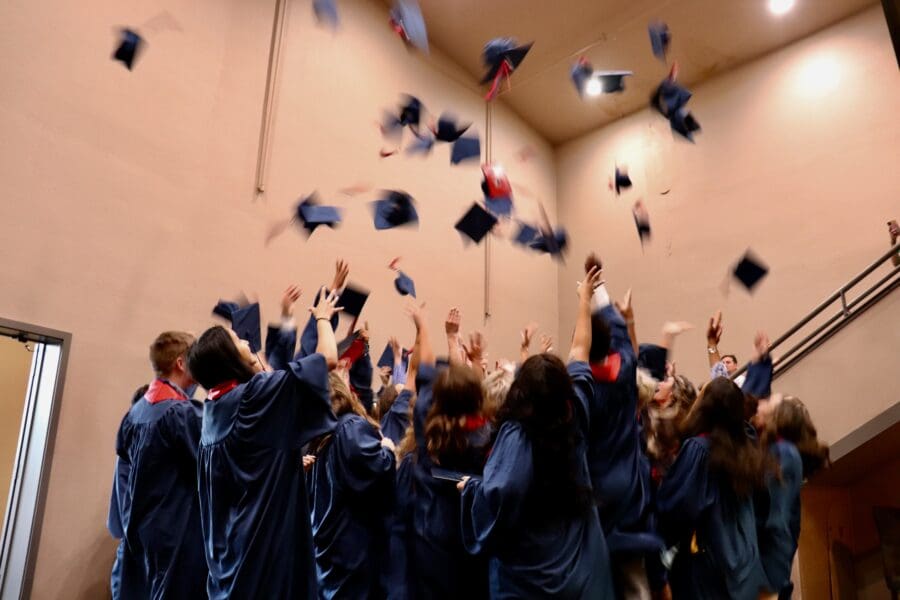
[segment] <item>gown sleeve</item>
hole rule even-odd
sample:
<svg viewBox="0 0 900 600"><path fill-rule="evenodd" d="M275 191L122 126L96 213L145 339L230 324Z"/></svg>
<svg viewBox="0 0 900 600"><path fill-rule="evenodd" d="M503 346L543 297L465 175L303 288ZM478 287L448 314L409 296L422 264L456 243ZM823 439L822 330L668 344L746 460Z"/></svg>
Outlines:
<svg viewBox="0 0 900 600"><path fill-rule="evenodd" d="M764 565L769 582L776 591L786 588L790 583L791 568L796 545L790 525L795 499L799 497L802 480L802 461L796 449L785 442L774 446L775 454L780 466L780 479L772 477L768 485L769 509L762 537L766 543L762 545Z"/></svg>
<svg viewBox="0 0 900 600"><path fill-rule="evenodd" d="M285 369L287 364L293 356L297 337L296 328L287 328L273 325L269 325L267 332L265 343L265 353L267 361L273 370L281 370Z"/></svg>
<svg viewBox="0 0 900 600"><path fill-rule="evenodd" d="M335 445L335 455L338 460L335 471L339 473L345 488L356 494L364 492L376 485L385 481L392 482L394 477L395 463L394 453L382 445L380 436L374 426L360 416L344 422L339 431L333 438Z"/></svg>
<svg viewBox="0 0 900 600"><path fill-rule="evenodd" d="M122 523L120 504L121 491L127 486L130 470L130 465L117 456L115 467L114 478L111 493L109 509L107 521L107 528L113 538L120 539L124 538L124 530Z"/></svg>
<svg viewBox="0 0 900 600"><path fill-rule="evenodd" d="M168 433L171 439L177 455L185 468L196 471L202 426L202 407L199 402L187 401L169 410L166 415Z"/></svg>
<svg viewBox="0 0 900 600"><path fill-rule="evenodd" d="M434 364L420 364L416 377L417 398L416 403L414 408L413 423L417 445L420 449L425 447L425 421L432 404L432 387L437 374L437 370Z"/></svg>
<svg viewBox="0 0 900 600"><path fill-rule="evenodd" d="M657 506L660 532L669 546L690 534L695 528L701 514L717 500L717 489L709 474L708 463L708 449L705 443L696 438L689 438L683 445L674 463L661 482L657 495Z"/></svg>
<svg viewBox="0 0 900 600"><path fill-rule="evenodd" d="M404 436L410 420L409 409L410 401L412 394L411 390L403 389L395 400L390 409L383 417L381 423L382 434L386 437L390 438L395 444L399 444Z"/></svg>
<svg viewBox="0 0 900 600"><path fill-rule="evenodd" d="M301 335L300 346L295 358L297 360L315 353L318 342L317 325L315 317L311 314ZM336 330L338 326L338 314L334 314L331 319L332 328ZM314 302L314 306L318 304L318 294L316 294L316 299Z"/></svg>
<svg viewBox="0 0 900 600"><path fill-rule="evenodd" d="M475 554L490 548L493 542L504 535L505 531L519 521L533 476L533 464L531 454L531 446L520 427L507 423L502 426L484 471L483 479L473 478L468 481L462 493L461 512L461 529L463 545L469 553Z"/></svg>
<svg viewBox="0 0 900 600"><path fill-rule="evenodd" d="M756 398L768 398L771 394L771 384L773 376L773 365L771 357L767 355L762 360L750 363L746 375L746 377L741 388L745 395L752 396Z"/></svg>
<svg viewBox="0 0 900 600"><path fill-rule="evenodd" d="M593 374L588 363L583 361L571 361L568 366L568 371L572 381L578 405L574 407L577 419L583 435L587 437L590 427L590 421L594 382Z"/></svg>
<svg viewBox="0 0 900 600"><path fill-rule="evenodd" d="M374 402L374 396L372 388L373 368L371 358L367 347L365 351L352 365L349 371L349 379L350 383L366 410L371 413Z"/></svg>
<svg viewBox="0 0 900 600"><path fill-rule="evenodd" d="M600 315L608 325L610 329L610 351L618 353L621 357L624 364L627 361L634 363L636 359L628 332L626 323L618 311L612 305L608 305L599 310Z"/></svg>
<svg viewBox="0 0 900 600"><path fill-rule="evenodd" d="M408 555L409 539L412 529L412 518L415 495L413 477L413 456L410 454L402 459L397 469L394 511L390 523L390 546L389 561L384 576L389 600L406 600L412 596L411 585L409 584L410 570Z"/></svg>

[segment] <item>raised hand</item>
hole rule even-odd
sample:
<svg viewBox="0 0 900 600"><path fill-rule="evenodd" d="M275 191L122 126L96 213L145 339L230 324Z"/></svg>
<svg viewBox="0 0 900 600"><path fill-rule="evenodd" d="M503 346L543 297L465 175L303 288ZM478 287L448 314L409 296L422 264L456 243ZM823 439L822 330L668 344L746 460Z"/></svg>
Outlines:
<svg viewBox="0 0 900 600"><path fill-rule="evenodd" d="M897 220L892 220L888 222L889 231L891 238L891 243L895 244L898 238L900 238L900 227Z"/></svg>
<svg viewBox="0 0 900 600"><path fill-rule="evenodd" d="M632 304L632 291L630 287L626 293L622 301L623 302L615 301L614 303L616 308L624 319L627 321L635 319Z"/></svg>
<svg viewBox="0 0 900 600"><path fill-rule="evenodd" d="M383 387L388 385L390 383L392 374L392 367L387 366L383 366L379 368L379 376Z"/></svg>
<svg viewBox="0 0 900 600"><path fill-rule="evenodd" d="M684 321L668 321L663 324L662 331L663 334L669 336L676 336L688 330L693 329L693 325L691 323Z"/></svg>
<svg viewBox="0 0 900 600"><path fill-rule="evenodd" d="M370 338L369 325L368 321L364 321L363 327L356 331L359 338L366 343L368 343Z"/></svg>
<svg viewBox="0 0 900 600"><path fill-rule="evenodd" d="M579 283L578 290L580 301L588 305L589 305L594 289L602 283L601 275L602 271L596 266L592 266L585 277L583 281Z"/></svg>
<svg viewBox="0 0 900 600"><path fill-rule="evenodd" d="M762 331L758 331L754 337L754 353L752 361L756 362L760 360L768 354L770 343L768 335Z"/></svg>
<svg viewBox="0 0 900 600"><path fill-rule="evenodd" d="M486 347L486 342L483 334L479 331L475 331L469 335L468 344L463 344L463 348L468 358L473 364L480 365L484 357L484 351Z"/></svg>
<svg viewBox="0 0 900 600"><path fill-rule="evenodd" d="M723 333L722 318L722 310L717 310L715 314L710 319L707 331L707 339L709 346L714 348L717 347Z"/></svg>
<svg viewBox="0 0 900 600"><path fill-rule="evenodd" d="M349 273L349 263L341 259L336 260L335 274L330 289L334 291L338 291L342 290L346 283Z"/></svg>
<svg viewBox="0 0 900 600"><path fill-rule="evenodd" d="M411 318L418 329L421 329L424 323L424 317L425 301L418 305L415 301L411 301L406 305L405 310L406 314Z"/></svg>
<svg viewBox="0 0 900 600"><path fill-rule="evenodd" d="M543 333L540 340L542 353L548 353L552 351L553 347L553 338Z"/></svg>
<svg viewBox="0 0 900 600"><path fill-rule="evenodd" d="M343 307L336 306L338 299L338 293L335 288L329 293L324 287L319 290L317 306L308 308L316 320L322 319L326 320L330 320L333 315L343 310Z"/></svg>
<svg viewBox="0 0 900 600"><path fill-rule="evenodd" d="M294 305L301 296L302 295L302 291L299 286L291 284L284 292L281 301L281 313L283 318L289 318L293 316L293 309Z"/></svg>
<svg viewBox="0 0 900 600"><path fill-rule="evenodd" d="M461 318L461 314L458 308L454 307L449 312L445 322L445 331L447 336L458 335L459 333Z"/></svg>
<svg viewBox="0 0 900 600"><path fill-rule="evenodd" d="M521 332L521 348L526 351L530 346L533 337L538 327L537 323L532 322L527 325Z"/></svg>

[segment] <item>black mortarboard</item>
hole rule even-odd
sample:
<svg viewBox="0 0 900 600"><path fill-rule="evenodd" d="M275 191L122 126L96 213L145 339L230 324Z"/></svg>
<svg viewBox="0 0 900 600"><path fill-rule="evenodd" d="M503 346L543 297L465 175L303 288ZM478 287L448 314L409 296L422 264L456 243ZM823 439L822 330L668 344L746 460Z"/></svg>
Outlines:
<svg viewBox="0 0 900 600"><path fill-rule="evenodd" d="M683 108L674 113L670 119L670 125L673 130L689 140L693 142L693 133L700 130L700 126L691 113Z"/></svg>
<svg viewBox="0 0 900 600"><path fill-rule="evenodd" d="M430 131L420 130L415 133L414 140L407 146L406 151L407 155L420 154L428 155L432 150L435 142L435 138Z"/></svg>
<svg viewBox="0 0 900 600"><path fill-rule="evenodd" d="M540 232L536 227L523 222L519 224L519 229L516 235L513 239L514 242L520 245L526 246L530 246Z"/></svg>
<svg viewBox="0 0 900 600"><path fill-rule="evenodd" d="M261 321L259 303L253 303L242 306L237 303L220 300L214 308L213 313L230 321L232 329L239 338L248 342L252 352L259 352L262 347L260 325Z"/></svg>
<svg viewBox="0 0 900 600"><path fill-rule="evenodd" d="M476 136L474 137L461 137L453 143L451 155L451 164L455 165L467 160L480 160L480 139Z"/></svg>
<svg viewBox="0 0 900 600"><path fill-rule="evenodd" d="M405 95L404 103L400 106L399 115L399 123L404 126L418 127L423 106L419 99L410 95Z"/></svg>
<svg viewBox="0 0 900 600"><path fill-rule="evenodd" d="M455 228L461 233L476 243L478 243L488 234L497 223L497 218L489 212L476 203L474 203L461 219L456 223Z"/></svg>
<svg viewBox="0 0 900 600"><path fill-rule="evenodd" d="M617 70L610 70L608 71L595 71L594 75L599 81L601 85L601 89L602 93L614 93L624 91L625 87L624 82L624 77L633 75L633 71Z"/></svg>
<svg viewBox="0 0 900 600"><path fill-rule="evenodd" d="M651 231L648 212L644 203L639 199L635 204L632 211L636 227L640 238L642 247L646 238L648 241L651 235Z"/></svg>
<svg viewBox="0 0 900 600"><path fill-rule="evenodd" d="M649 23L648 30L653 54L661 60L665 60L667 51L671 40L671 37L668 25L660 21Z"/></svg>
<svg viewBox="0 0 900 600"><path fill-rule="evenodd" d="M651 106L663 115L668 118L686 105L692 95L690 91L676 83L670 76L663 80L656 89L651 99Z"/></svg>
<svg viewBox="0 0 900 600"><path fill-rule="evenodd" d="M624 91L624 77L633 75L633 71L617 70L596 71L585 57L581 57L571 69L570 76L580 96L589 95L594 96L604 93L611 93Z"/></svg>
<svg viewBox="0 0 900 600"><path fill-rule="evenodd" d="M510 72L516 69L524 59L534 42L519 46L514 38L496 38L489 41L485 46L483 50L482 56L484 64L488 71L481 81L482 84L488 83L498 75L504 62L508 63L508 67Z"/></svg>
<svg viewBox="0 0 900 600"><path fill-rule="evenodd" d="M414 281L402 271L398 271L394 284L398 292L402 295L409 295L415 298L416 296Z"/></svg>
<svg viewBox="0 0 900 600"><path fill-rule="evenodd" d="M115 51L112 58L123 63L128 70L132 70L133 64L143 47L144 43L143 38L135 31L126 28L120 31L121 38L120 42Z"/></svg>
<svg viewBox="0 0 900 600"><path fill-rule="evenodd" d="M318 226L323 225L333 228L341 221L340 212L337 207L318 205L315 192L301 201L298 205L296 211L296 216L310 235Z"/></svg>
<svg viewBox="0 0 900 600"><path fill-rule="evenodd" d="M398 0L391 11L391 23L394 29L406 43L416 47L426 53L429 53L428 37L425 23L418 3L414 0Z"/></svg>
<svg viewBox="0 0 900 600"><path fill-rule="evenodd" d="M328 26L335 30L339 24L339 19L335 0L313 0L313 10L319 24Z"/></svg>
<svg viewBox="0 0 900 600"><path fill-rule="evenodd" d="M434 133L435 138L440 141L447 142L454 142L471 127L471 123L464 124L460 124L453 115L446 113L442 113L438 121Z"/></svg>
<svg viewBox="0 0 900 600"><path fill-rule="evenodd" d="M744 255L734 267L732 273L735 278L751 293L759 283L767 274L769 270L765 264L748 249Z"/></svg>
<svg viewBox="0 0 900 600"><path fill-rule="evenodd" d="M361 313L369 295L368 291L348 285L344 289L337 301L337 306L342 307L344 313L357 318Z"/></svg>
<svg viewBox="0 0 900 600"><path fill-rule="evenodd" d="M638 366L645 369L658 381L663 381L666 376L666 363L668 356L667 348L653 344L644 343L639 345L637 360Z"/></svg>
<svg viewBox="0 0 900 600"><path fill-rule="evenodd" d="M409 224L415 225L419 222L413 199L409 194L401 191L386 190L383 198L374 202L374 225L377 230L384 230Z"/></svg>
<svg viewBox="0 0 900 600"><path fill-rule="evenodd" d="M568 242L568 237L565 229L559 228L549 236L546 232L539 232L538 237L531 242L530 247L535 250L553 255L561 255L566 249Z"/></svg>
<svg viewBox="0 0 900 600"><path fill-rule="evenodd" d="M445 481L458 483L463 481L464 478L469 477L478 477L477 474L464 473L445 469L437 467L431 467L431 474L432 478Z"/></svg>
<svg viewBox="0 0 900 600"><path fill-rule="evenodd" d="M392 367L394 363L394 357L393 350L390 343L387 343L382 354L375 365L379 367ZM401 349L401 363L403 364L408 363L408 360L410 352L405 349Z"/></svg>
<svg viewBox="0 0 900 600"><path fill-rule="evenodd" d="M632 187L632 182L627 172L623 170L616 166L615 171L614 182L616 194L619 195L621 189L626 189Z"/></svg>

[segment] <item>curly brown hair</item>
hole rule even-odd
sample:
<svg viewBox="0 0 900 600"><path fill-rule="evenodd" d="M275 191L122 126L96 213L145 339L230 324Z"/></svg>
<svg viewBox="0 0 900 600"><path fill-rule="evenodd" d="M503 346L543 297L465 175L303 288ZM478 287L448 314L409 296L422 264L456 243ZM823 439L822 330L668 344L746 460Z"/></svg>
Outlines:
<svg viewBox="0 0 900 600"><path fill-rule="evenodd" d="M468 447L466 423L469 418L483 416L484 400L484 392L480 381L473 370L465 366L451 365L437 376L432 388L433 400L425 421L425 437L427 451L432 460L440 465L440 458L445 455L462 455Z"/></svg>
<svg viewBox="0 0 900 600"><path fill-rule="evenodd" d="M807 408L798 397L786 396L774 409L767 423L764 435L765 446L775 442L780 437L794 444L801 456L804 478L810 477L820 470L830 466L829 447L818 439L817 432Z"/></svg>

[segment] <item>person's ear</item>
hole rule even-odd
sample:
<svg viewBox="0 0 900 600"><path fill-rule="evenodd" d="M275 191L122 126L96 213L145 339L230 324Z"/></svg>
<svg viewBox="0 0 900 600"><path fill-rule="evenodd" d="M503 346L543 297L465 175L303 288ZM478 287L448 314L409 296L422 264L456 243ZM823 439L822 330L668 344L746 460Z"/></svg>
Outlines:
<svg viewBox="0 0 900 600"><path fill-rule="evenodd" d="M186 359L184 355L177 357L175 364L176 370L186 373L187 371L186 363Z"/></svg>

